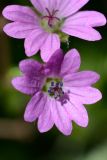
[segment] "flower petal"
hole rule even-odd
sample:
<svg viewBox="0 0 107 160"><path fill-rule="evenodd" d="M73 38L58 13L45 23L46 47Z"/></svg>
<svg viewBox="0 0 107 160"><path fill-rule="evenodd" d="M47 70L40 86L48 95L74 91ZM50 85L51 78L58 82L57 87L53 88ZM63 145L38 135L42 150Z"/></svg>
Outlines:
<svg viewBox="0 0 107 160"><path fill-rule="evenodd" d="M47 96L44 94L40 92L39 92L35 94L30 101L27 106L24 114L24 120L28 122L32 122L36 120L40 115L41 114L42 114L45 104L47 100Z"/></svg>
<svg viewBox="0 0 107 160"><path fill-rule="evenodd" d="M31 79L27 77L23 76L24 77L17 77L12 80L12 84L14 87L14 88L23 93L28 95L32 95L38 91L40 87L39 83L41 83L36 80Z"/></svg>
<svg viewBox="0 0 107 160"><path fill-rule="evenodd" d="M56 126L64 135L70 135L72 130L72 127L70 119L66 111L63 107L60 102L53 100L53 102L51 106L51 110L53 119Z"/></svg>
<svg viewBox="0 0 107 160"><path fill-rule="evenodd" d="M60 40L58 35L56 34L49 34L46 40L42 46L41 47L41 56L44 61L47 62L56 50L60 48Z"/></svg>
<svg viewBox="0 0 107 160"><path fill-rule="evenodd" d="M39 62L32 59L25 59L27 60L23 60L19 63L19 67L21 71L22 72L27 75L29 75L33 76L38 75L39 76L40 75L40 71L43 66L43 65L39 63Z"/></svg>
<svg viewBox="0 0 107 160"><path fill-rule="evenodd" d="M51 57L47 63L46 62L45 68L50 70L51 73L50 74L54 75L58 75L60 72L61 66L64 56L63 51L60 49L58 49Z"/></svg>
<svg viewBox="0 0 107 160"><path fill-rule="evenodd" d="M65 55L61 68L61 75L64 75L73 73L77 71L78 71L79 67L80 69L80 64L81 62L79 53L76 49L72 49Z"/></svg>
<svg viewBox="0 0 107 160"><path fill-rule="evenodd" d="M60 11L59 15L64 18L65 17L69 16L75 13L80 9L87 3L88 3L89 0L65 0L67 1L63 0L60 0L59 7L59 11Z"/></svg>
<svg viewBox="0 0 107 160"><path fill-rule="evenodd" d="M102 38L99 32L92 28L93 27L83 26L77 26L79 25L72 26L74 25L70 26L64 25L62 29L63 32L69 35L80 38L85 40L92 41L100 40Z"/></svg>
<svg viewBox="0 0 107 160"><path fill-rule="evenodd" d="M70 98L73 98L77 100L83 104L93 104L102 99L102 94L101 93L98 89L91 87L66 87L65 90L70 92L70 94L68 94L72 97Z"/></svg>
<svg viewBox="0 0 107 160"><path fill-rule="evenodd" d="M36 26L35 24L28 24L21 22L14 22L10 23L6 25L5 25L3 29L6 34L12 37L20 39L26 38L32 31L33 30L37 27Z"/></svg>
<svg viewBox="0 0 107 160"><path fill-rule="evenodd" d="M69 99L71 100L67 102L64 106L64 107L66 110L71 120L72 120L78 125L82 127L87 127L88 123L88 114L84 106L76 100L76 101L72 98L73 99Z"/></svg>
<svg viewBox="0 0 107 160"><path fill-rule="evenodd" d="M31 32L31 33L25 40L25 51L26 55L30 57L31 56L32 56L37 53L40 49L41 47L44 43L48 35L49 34L45 32L39 28L36 28L35 30Z"/></svg>
<svg viewBox="0 0 107 160"><path fill-rule="evenodd" d="M3 14L3 16L9 20L14 21L20 22L31 23L36 25L37 23L37 18L35 12L29 7L22 6L18 5L10 5L6 7L5 7L2 14Z"/></svg>
<svg viewBox="0 0 107 160"><path fill-rule="evenodd" d="M43 13L45 8L44 9L44 4L43 0L30 0L31 2L38 11L42 14Z"/></svg>
<svg viewBox="0 0 107 160"><path fill-rule="evenodd" d="M57 0L52 1L54 0L30 0L31 2L40 13L42 14L46 13L44 14L48 13L46 12L46 8L48 8L50 12L54 9L55 9L57 2Z"/></svg>
<svg viewBox="0 0 107 160"><path fill-rule="evenodd" d="M94 11L82 11L78 12L72 16L66 19L64 26L78 26L76 25L83 26L88 26L95 27L102 26L106 24L106 19L104 15L102 13Z"/></svg>
<svg viewBox="0 0 107 160"><path fill-rule="evenodd" d="M51 103L52 103L51 99L47 99L44 109L41 115L39 116L38 121L38 128L41 133L49 131L53 126L54 124L52 117L52 114L50 108Z"/></svg>
<svg viewBox="0 0 107 160"><path fill-rule="evenodd" d="M65 86L74 87L80 87L89 86L95 83L99 80L100 76L95 72L89 71L82 71L80 72L79 72L67 75L68 76L64 76L64 82Z"/></svg>

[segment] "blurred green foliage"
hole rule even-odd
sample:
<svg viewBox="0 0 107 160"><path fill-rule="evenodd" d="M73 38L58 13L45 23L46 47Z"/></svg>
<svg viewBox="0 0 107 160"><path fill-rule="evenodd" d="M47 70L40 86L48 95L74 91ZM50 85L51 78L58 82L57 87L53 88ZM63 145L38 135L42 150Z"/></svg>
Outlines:
<svg viewBox="0 0 107 160"><path fill-rule="evenodd" d="M50 160L107 160L107 26L98 29L101 33L103 37L102 41L94 42L89 42L85 41L72 37L70 39L70 44L68 48L64 43L62 47L65 52L70 48L75 48L79 50L81 54L82 63L81 66L81 70L92 70L97 71L101 76L101 80L95 85L103 92L103 99L99 103L90 106L86 106L88 111L90 120L88 128L83 129L73 124L73 132L71 136L67 137L64 136L60 133L54 127L50 132L43 134L39 134L34 124L30 124L33 126L33 131L34 139L30 141L13 140L10 138L9 140L0 137L0 160L37 160L43 159ZM8 37L2 32L2 38L0 39L4 44L4 49L7 45L9 48L5 54L5 58L3 58L3 50L1 51L1 58L0 62L3 61L3 66L1 66L2 70L6 65L5 73L0 74L1 81L0 84L0 119L6 119L8 118L13 120L18 119L22 119L25 107L30 98L16 91L11 85L11 79L15 76L19 75L20 73L18 69L18 65L19 61L26 58L24 53L23 40L18 40ZM97 10L107 15L107 1L105 0L100 1L96 0L92 0L82 9L93 10ZM31 5L29 1L25 0L8 0L6 1L1 1L0 4L1 11L7 4L16 4ZM6 131L8 135L9 128L7 127ZM8 62L8 66L5 62L6 58ZM38 55L33 58L39 59Z"/></svg>

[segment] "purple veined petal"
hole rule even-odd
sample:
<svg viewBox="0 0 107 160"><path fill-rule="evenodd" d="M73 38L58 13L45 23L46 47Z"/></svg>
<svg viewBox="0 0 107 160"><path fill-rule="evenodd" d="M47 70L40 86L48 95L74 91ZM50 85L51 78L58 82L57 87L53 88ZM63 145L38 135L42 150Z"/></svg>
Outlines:
<svg viewBox="0 0 107 160"><path fill-rule="evenodd" d="M50 12L51 12L56 9L56 5L55 7L56 3L57 0L52 1L54 0L43 0L45 5L44 4L45 8L48 8Z"/></svg>
<svg viewBox="0 0 107 160"><path fill-rule="evenodd" d="M19 67L22 73L24 73L24 74L33 76L38 75L39 77L40 73L41 68L42 70L43 65L39 63L39 62L32 59L25 59L27 60L23 60L19 63Z"/></svg>
<svg viewBox="0 0 107 160"><path fill-rule="evenodd" d="M11 22L13 23L8 23L10 24L5 25L3 29L6 34L14 38L22 39L27 37L36 27L36 25L34 24L28 24L20 22Z"/></svg>
<svg viewBox="0 0 107 160"><path fill-rule="evenodd" d="M30 0L34 7L41 13L43 13L45 8L44 9L44 4L43 0Z"/></svg>
<svg viewBox="0 0 107 160"><path fill-rule="evenodd" d="M17 90L23 93L28 95L32 95L37 92L40 88L39 84L38 86L38 81L36 80L31 79L25 76L21 77L17 77L12 80L12 84L16 90Z"/></svg>
<svg viewBox="0 0 107 160"><path fill-rule="evenodd" d="M53 126L54 124L52 117L52 115L51 111L50 106L52 102L51 99L47 98L47 100L43 111L41 115L39 116L38 121L38 128L41 133L49 131Z"/></svg>
<svg viewBox="0 0 107 160"><path fill-rule="evenodd" d="M46 15L47 11L46 13L46 9L47 7L50 12L54 9L56 9L57 1L57 0L52 1L54 0L30 0L37 10L44 15L44 12Z"/></svg>
<svg viewBox="0 0 107 160"><path fill-rule="evenodd" d="M60 15L60 7L63 2L62 1L64 0L53 0L55 1L51 0L44 0L45 2L45 9L47 7L52 14L53 9L54 10L56 10L57 11L55 15L58 16L60 17L58 18L62 17ZM46 12L45 11L45 13L46 13Z"/></svg>
<svg viewBox="0 0 107 160"><path fill-rule="evenodd" d="M43 60L43 61L47 62L56 50L60 48L60 40L58 35L56 34L49 34L46 40L42 46L41 47L41 56Z"/></svg>
<svg viewBox="0 0 107 160"><path fill-rule="evenodd" d="M76 101L72 99L69 100L71 101L69 101L63 106L67 112L71 120L72 120L78 125L82 127L87 127L88 123L88 114L84 106L76 100Z"/></svg>
<svg viewBox="0 0 107 160"><path fill-rule="evenodd" d="M54 98L51 106L51 110L53 119L56 126L63 134L67 136L71 134L72 130L72 126L71 121L66 111L63 107L60 102L56 101L55 102Z"/></svg>
<svg viewBox="0 0 107 160"><path fill-rule="evenodd" d="M65 55L61 68L61 75L66 76L64 75L75 73L73 72L79 71L77 70L81 67L80 66L81 61L79 53L76 49L72 49Z"/></svg>
<svg viewBox="0 0 107 160"><path fill-rule="evenodd" d="M68 91L69 91L69 97L70 95L71 99L75 99L75 102L77 99L80 103L85 104L93 104L101 100L102 99L102 95L100 91L97 89L93 87L64 87L65 92Z"/></svg>
<svg viewBox="0 0 107 160"><path fill-rule="evenodd" d="M5 7L2 14L3 14L3 16L9 20L14 21L26 23L31 23L37 25L38 23L37 22L37 18L35 12L29 7L22 6L18 5L10 5L6 7Z"/></svg>
<svg viewBox="0 0 107 160"><path fill-rule="evenodd" d="M106 24L106 19L104 15L102 13L94 11L82 11L78 12L72 16L66 19L64 26L79 26L77 25L82 26L88 26L95 27L102 26Z"/></svg>
<svg viewBox="0 0 107 160"><path fill-rule="evenodd" d="M48 33L47 33L41 29L40 28L36 28L35 30L31 32L29 36L25 39L25 45L24 43L25 47L25 51L26 55L30 57L31 56L35 55L40 49L41 47L44 43L48 35Z"/></svg>
<svg viewBox="0 0 107 160"><path fill-rule="evenodd" d="M40 115L41 114L42 114L45 104L47 100L47 96L44 94L40 92L39 92L35 94L30 101L27 106L24 114L24 120L28 122L32 122L36 120Z"/></svg>
<svg viewBox="0 0 107 160"><path fill-rule="evenodd" d="M78 25L74 26L75 25L71 26L68 26L64 25L62 29L63 32L69 35L80 38L81 39L89 41L96 41L101 39L102 38L99 32L92 28L93 27L83 26L78 26L80 25L76 26Z"/></svg>
<svg viewBox="0 0 107 160"><path fill-rule="evenodd" d="M60 10L59 15L61 17L67 17L75 13L80 9L86 4L87 4L89 0L65 0L67 1L63 0L60 0L59 7L59 12Z"/></svg>
<svg viewBox="0 0 107 160"><path fill-rule="evenodd" d="M80 72L79 72L71 74L65 75L63 79L64 81L65 86L74 87L82 87L89 86L95 83L100 79L100 75L95 72L91 71L82 71Z"/></svg>
<svg viewBox="0 0 107 160"><path fill-rule="evenodd" d="M51 72L51 74L55 75L59 75L61 67L62 61L63 63L64 56L63 51L61 49L57 49L59 50L56 50L47 63L46 62L45 68L50 70Z"/></svg>

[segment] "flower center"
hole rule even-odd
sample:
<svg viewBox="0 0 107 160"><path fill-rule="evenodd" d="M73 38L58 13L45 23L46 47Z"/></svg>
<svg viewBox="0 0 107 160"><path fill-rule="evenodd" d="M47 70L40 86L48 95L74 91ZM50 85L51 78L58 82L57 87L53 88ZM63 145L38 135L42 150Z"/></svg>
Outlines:
<svg viewBox="0 0 107 160"><path fill-rule="evenodd" d="M40 20L40 24L43 29L47 32L51 33L55 33L58 34L62 42L68 42L68 40L69 36L61 31L61 27L63 26L65 19L66 18L61 18L61 19L57 17L56 13L60 11L59 10L55 10L53 9L51 13L50 11L47 7L46 9L47 15L43 16L39 16L41 17Z"/></svg>
<svg viewBox="0 0 107 160"><path fill-rule="evenodd" d="M59 10L53 10L51 13L47 7L46 9L47 15L41 17L40 24L43 29L44 27L44 30L48 32L53 33L59 32L62 25L64 21L64 19L62 19L58 18L56 14L58 11Z"/></svg>
<svg viewBox="0 0 107 160"><path fill-rule="evenodd" d="M50 12L48 8L46 8L46 9L48 15L42 17L42 19L44 19L48 21L48 26L52 28L55 24L55 22L60 21L60 19L56 16L56 12L57 14L58 10L53 10L52 13Z"/></svg>
<svg viewBox="0 0 107 160"><path fill-rule="evenodd" d="M55 98L56 99L58 99L64 95L63 88L62 90L63 84L62 82L57 82L51 81L51 83L48 89L48 91L49 95Z"/></svg>
<svg viewBox="0 0 107 160"><path fill-rule="evenodd" d="M49 96L54 98L59 101L63 104L67 103L68 99L68 98L67 94L64 93L63 88L63 81L62 83L61 79L57 79L56 77L56 79L50 78L49 77L46 81L45 85L44 85L42 90L45 92L47 92Z"/></svg>

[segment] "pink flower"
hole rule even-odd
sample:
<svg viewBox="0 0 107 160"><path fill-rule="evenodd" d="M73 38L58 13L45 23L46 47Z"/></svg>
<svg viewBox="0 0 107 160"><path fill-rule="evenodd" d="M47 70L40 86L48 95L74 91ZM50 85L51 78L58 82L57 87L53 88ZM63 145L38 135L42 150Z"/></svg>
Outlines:
<svg viewBox="0 0 107 160"><path fill-rule="evenodd" d="M68 40L69 35L77 37L85 40L92 41L100 40L101 36L98 31L95 30L94 27L102 26L106 24L106 20L103 14L100 13L95 11L78 11L90 0L30 0L34 6L36 8L35 9L28 7L17 5L11 5L6 7L3 11L3 16L10 20L14 22L7 24L4 28L4 32L8 35L12 37L21 39L25 38L25 52L27 56L31 56L35 54L40 50L42 59L47 62L51 56L56 50L60 48L60 39L62 43L63 42L69 41Z"/></svg>
<svg viewBox="0 0 107 160"><path fill-rule="evenodd" d="M38 118L38 128L40 132L47 132L53 127L54 123L58 129L65 135L70 135L72 131L72 120L78 125L82 127L87 127L88 123L88 115L86 110L83 104L91 104L95 103L100 100L102 96L99 90L91 86L99 80L99 75L92 71L83 71L79 72L80 62L80 55L76 49L72 49L64 56L61 50L57 50L49 60L46 64L41 64L34 60L24 60L20 63L19 67L23 75L20 77L14 78L12 81L13 86L19 91L26 94L31 95L32 97L26 108L24 116L25 121L30 122L35 122Z"/></svg>

